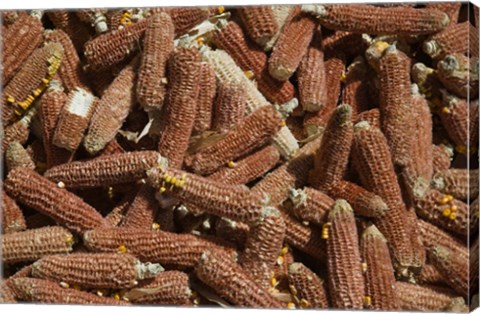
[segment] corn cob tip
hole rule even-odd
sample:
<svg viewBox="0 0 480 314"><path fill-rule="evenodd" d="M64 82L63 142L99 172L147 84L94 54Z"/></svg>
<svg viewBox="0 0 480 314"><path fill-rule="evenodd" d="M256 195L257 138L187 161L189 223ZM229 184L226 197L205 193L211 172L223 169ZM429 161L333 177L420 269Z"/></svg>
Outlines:
<svg viewBox="0 0 480 314"><path fill-rule="evenodd" d="M293 204L294 207L302 206L307 200L308 196L306 192L304 190L300 189L291 189L289 193L289 198Z"/></svg>
<svg viewBox="0 0 480 314"><path fill-rule="evenodd" d="M314 4L307 4L301 6L301 11L307 13L311 14L317 17L322 17L326 15L327 15L327 11L324 5Z"/></svg>
<svg viewBox="0 0 480 314"><path fill-rule="evenodd" d="M281 213L280 212L277 208L269 206L267 206L263 208L259 219L260 219L262 222L265 218L274 216L275 217L281 217Z"/></svg>
<svg viewBox="0 0 480 314"><path fill-rule="evenodd" d="M334 204L332 209L329 213L329 217L328 215L329 220L333 220L338 214L345 213L352 213L353 215L353 210L351 206L346 200L342 199L337 199Z"/></svg>
<svg viewBox="0 0 480 314"><path fill-rule="evenodd" d="M440 260L444 260L448 259L449 255L450 255L450 251L446 248L440 245L434 245L430 250L430 258Z"/></svg>
<svg viewBox="0 0 480 314"><path fill-rule="evenodd" d="M369 123L366 121L361 121L357 123L356 123L354 127L354 131L357 132L359 132L363 130L368 129L371 127Z"/></svg>
<svg viewBox="0 0 480 314"><path fill-rule="evenodd" d="M439 49L437 42L434 40L428 40L424 42L422 46L422 50L428 55L432 57L435 57Z"/></svg>
<svg viewBox="0 0 480 314"><path fill-rule="evenodd" d="M366 228L365 229L363 232L362 237L363 239L369 236L382 239L384 241L386 241L386 239L383 234L382 234L374 224L372 224Z"/></svg>
<svg viewBox="0 0 480 314"><path fill-rule="evenodd" d="M165 270L160 264L147 262L148 263L142 263L138 260L135 265L135 269L137 274L137 278L143 280L141 279L151 278L156 276Z"/></svg>

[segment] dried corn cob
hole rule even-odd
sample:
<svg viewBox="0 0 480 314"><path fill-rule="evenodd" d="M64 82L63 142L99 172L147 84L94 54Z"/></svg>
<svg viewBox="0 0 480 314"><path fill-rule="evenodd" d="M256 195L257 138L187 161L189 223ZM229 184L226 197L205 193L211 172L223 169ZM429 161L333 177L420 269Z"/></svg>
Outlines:
<svg viewBox="0 0 480 314"><path fill-rule="evenodd" d="M167 271L161 273L154 278L145 281L141 283L136 287L126 292L124 297L133 303L140 304L147 304L184 305L191 305L190 299L192 295L192 292L189 286L189 279L187 274L179 271Z"/></svg>
<svg viewBox="0 0 480 314"><path fill-rule="evenodd" d="M273 38L273 37L279 30L278 24L275 20L273 10L271 6L255 6L251 7L243 7L239 8L239 14L242 21L245 27L250 38L259 45L263 46Z"/></svg>
<svg viewBox="0 0 480 314"><path fill-rule="evenodd" d="M443 193L451 195L457 199L463 200L467 200L470 198L474 198L478 193L478 169L474 169L470 170L466 169L445 169L445 170L436 172L433 178L432 185L433 187Z"/></svg>
<svg viewBox="0 0 480 314"><path fill-rule="evenodd" d="M300 263L291 263L288 268L288 278L290 289L293 295L297 297L300 301L300 305L302 305L302 299L305 305L304 308L321 309L327 309L329 304L327 296L326 285L324 281L304 265Z"/></svg>
<svg viewBox="0 0 480 314"><path fill-rule="evenodd" d="M298 15L291 20L290 23L283 28L279 37L273 49L272 54L269 59L269 73L276 79L282 81L288 80L288 79L296 70L305 54L307 54L308 46L312 39L316 25L315 21L311 17L304 15Z"/></svg>
<svg viewBox="0 0 480 314"><path fill-rule="evenodd" d="M81 21L85 23L89 24L94 27L97 34L102 33L108 31L107 19L106 19L105 15L108 11L105 9L84 9L76 11L76 14Z"/></svg>
<svg viewBox="0 0 480 314"><path fill-rule="evenodd" d="M136 88L138 101L146 110L161 109L164 100L166 83L165 72L167 61L173 49L174 27L172 20L168 14L163 13L153 15L148 23L144 39L142 59L138 75L138 82Z"/></svg>
<svg viewBox="0 0 480 314"><path fill-rule="evenodd" d="M278 26L278 30L270 40L263 45L264 51L270 51L273 47L278 39L283 29L291 20L295 16L300 12L300 7L298 6L275 5L271 6L273 15L275 21Z"/></svg>
<svg viewBox="0 0 480 314"><path fill-rule="evenodd" d="M37 113L37 108L33 107L18 121L8 126L7 125L3 131L2 129L2 152L5 152L8 147L10 143L16 141L23 145L27 142L30 132L30 126L32 119Z"/></svg>
<svg viewBox="0 0 480 314"><path fill-rule="evenodd" d="M85 43L90 39L90 35L88 30L82 22L78 18L75 13L64 10L52 10L45 13L54 25L56 29L59 29L65 32L70 38L76 47L77 51L82 51Z"/></svg>
<svg viewBox="0 0 480 314"><path fill-rule="evenodd" d="M248 233L250 229L248 225L244 223L233 221L229 219L225 218L221 218L216 220L214 228L215 228L215 234L217 237L225 239L240 249L243 249L245 244Z"/></svg>
<svg viewBox="0 0 480 314"><path fill-rule="evenodd" d="M328 213L334 204L334 200L327 195L312 188L306 187L302 190L298 189L299 190L291 189L289 197L293 204L292 211L295 216L298 220L310 222L318 225L322 225L326 222Z"/></svg>
<svg viewBox="0 0 480 314"><path fill-rule="evenodd" d="M363 57L357 57L348 67L344 82L345 85L342 94L342 102L351 106L352 110L352 116L354 120L358 114L364 111L368 110L369 104L368 92L367 85L366 87L369 73L366 61Z"/></svg>
<svg viewBox="0 0 480 314"><path fill-rule="evenodd" d="M152 278L159 274L164 269L158 264L143 264L131 254L107 253L77 253L66 255L57 255L47 256L35 262L32 266L32 276L38 278L45 279L56 282L64 282L70 285L78 285L85 288L114 289L132 288L138 284L138 280L142 280L146 278Z"/></svg>
<svg viewBox="0 0 480 314"><path fill-rule="evenodd" d="M167 161L157 152L153 151L139 151L137 152L127 152L123 154L117 154L100 157L86 161L77 161L51 168L44 174L46 178L57 183L62 182L69 188L82 188L106 186L134 182L146 177L146 170L159 165L166 165Z"/></svg>
<svg viewBox="0 0 480 314"><path fill-rule="evenodd" d="M52 144L58 147L66 149L72 152L76 150L82 141L86 129L97 104L96 99L92 94L87 91L80 88L76 88L69 93L67 102L62 106L52 139Z"/></svg>
<svg viewBox="0 0 480 314"><path fill-rule="evenodd" d="M2 121L5 126L9 125L16 119L15 115L21 115L31 106L33 102L46 88L60 66L63 56L63 50L62 46L56 43L50 43L41 48L36 49L26 61L21 68L5 87L4 92L4 97L2 100Z"/></svg>
<svg viewBox="0 0 480 314"><path fill-rule="evenodd" d="M441 81L447 90L459 97L464 98L470 97L473 99L478 97L479 90L478 85L479 79L478 60L470 61L466 56L456 53L447 55L443 60L438 63L437 68L438 79Z"/></svg>
<svg viewBox="0 0 480 314"><path fill-rule="evenodd" d="M361 239L361 252L363 263L366 263L365 280L365 294L370 298L371 302L365 308L377 310L399 310L399 305L395 293L395 278L386 239L373 224L364 230Z"/></svg>
<svg viewBox="0 0 480 314"><path fill-rule="evenodd" d="M271 145L270 145L240 160L220 169L208 177L209 179L223 182L223 183L235 185L240 184L246 184L262 176L277 164L280 159L280 155L277 149Z"/></svg>
<svg viewBox="0 0 480 314"><path fill-rule="evenodd" d="M16 278L13 282L15 292L21 300L35 302L35 303L70 304L90 304L121 305L128 305L127 302L116 300L113 298L102 297L94 294L70 288L63 288L57 283L46 280L33 278Z"/></svg>
<svg viewBox="0 0 480 314"><path fill-rule="evenodd" d="M449 26L452 26L457 24L461 6L461 2L446 2L444 3L426 3L425 6L426 8L441 11L445 13L449 16L450 22Z"/></svg>
<svg viewBox="0 0 480 314"><path fill-rule="evenodd" d="M2 190L2 210L1 214L2 218L1 229L2 233L7 234L22 231L27 228L24 215L22 211L13 199L12 199Z"/></svg>
<svg viewBox="0 0 480 314"><path fill-rule="evenodd" d="M37 167L26 150L20 143L16 142L11 142L8 147L5 153L5 159L6 173L10 172L13 169L17 167L22 167L33 170Z"/></svg>
<svg viewBox="0 0 480 314"><path fill-rule="evenodd" d="M322 38L322 45L327 53L332 53L336 52L341 51L345 53L349 56L356 56L364 53L367 48L367 44L361 34L356 33L341 31L336 30L332 35Z"/></svg>
<svg viewBox="0 0 480 314"><path fill-rule="evenodd" d="M396 282L396 294L401 310L420 311L441 311L452 302L454 298L458 296L452 290L440 287L428 285L419 285L403 282Z"/></svg>
<svg viewBox="0 0 480 314"><path fill-rule="evenodd" d="M223 139L195 154L186 158L186 164L196 172L203 174L208 174L213 172L221 166L246 155L267 142L276 133L280 130L282 122L280 115L273 106L266 106L258 109L244 120L235 130L228 132Z"/></svg>
<svg viewBox="0 0 480 314"><path fill-rule="evenodd" d="M155 192L149 185L143 184L140 188L138 192L130 205L122 221L121 226L123 227L144 228L149 229L154 222L157 211L159 206L158 202L155 197Z"/></svg>
<svg viewBox="0 0 480 314"><path fill-rule="evenodd" d="M446 284L445 278L444 277L434 265L430 264L425 264L422 268L421 272L419 274L416 278L416 281L421 284L443 285Z"/></svg>
<svg viewBox="0 0 480 314"><path fill-rule="evenodd" d="M318 18L321 25L331 29L346 31L357 33L364 33L376 35L381 34L414 35L423 35L435 33L447 27L450 21L447 14L435 10L400 7L385 8L364 4L350 4L346 5L338 4L332 4L330 5L302 5L302 11L312 14Z"/></svg>
<svg viewBox="0 0 480 314"><path fill-rule="evenodd" d="M440 271L447 281L450 287L462 296L467 297L468 299L469 289L469 267L467 259L462 259L447 248L439 245L431 247L429 254L430 259L433 265Z"/></svg>
<svg viewBox="0 0 480 314"><path fill-rule="evenodd" d="M2 261L5 263L14 263L32 261L36 261L44 256L48 256L54 254L65 254L72 251L73 237L71 233L65 228L57 226L51 226L47 227L2 235Z"/></svg>
<svg viewBox="0 0 480 314"><path fill-rule="evenodd" d="M206 251L201 257L195 268L195 273L200 280L215 290L218 294L234 304L241 307L282 308L282 304L272 297L267 291L263 289L248 277L248 273L241 269L240 266L230 259L228 255L213 251Z"/></svg>
<svg viewBox="0 0 480 314"><path fill-rule="evenodd" d="M4 85L6 85L37 47L41 44L42 40L43 27L40 19L31 15L24 14L19 16L11 26L6 29L2 34L3 59L1 68L2 70L2 81Z"/></svg>
<svg viewBox="0 0 480 314"><path fill-rule="evenodd" d="M213 66L206 62L202 62L201 65L199 80L199 93L197 98L197 102L195 120L193 128L193 132L200 133L211 129L212 125L212 113L214 105L214 101L216 93L216 79L215 72ZM244 108L240 107L242 111L240 111L243 117Z"/></svg>
<svg viewBox="0 0 480 314"><path fill-rule="evenodd" d="M472 147L475 143L469 143L468 136L469 138L468 126L469 106L465 100L455 97L455 96L444 93L443 102L444 106L439 113L441 120L443 126L447 132L449 137L454 143L457 151L464 153L467 151L468 147Z"/></svg>
<svg viewBox="0 0 480 314"><path fill-rule="evenodd" d="M136 71L138 64L138 59L134 59L130 64L126 66L107 89L96 105L96 108L92 116L88 130L83 142L84 147L92 156L101 150L114 138L135 102L134 91L134 83L136 76Z"/></svg>
<svg viewBox="0 0 480 314"><path fill-rule="evenodd" d="M15 296L12 290L3 283L1 284L0 285L0 303L8 304L9 303L17 303Z"/></svg>
<svg viewBox="0 0 480 314"><path fill-rule="evenodd" d="M371 127L381 128L380 113L379 109L377 108L373 108L375 109L368 110L361 113L357 115L355 123L357 123L361 121L365 121L369 123Z"/></svg>
<svg viewBox="0 0 480 314"><path fill-rule="evenodd" d="M212 8L204 7L197 7L199 8L192 7L184 8L161 8L153 9L151 13L165 12L169 14L172 19L173 23L175 27L175 36L177 37L184 34L195 26L199 24L206 19L216 10L212 10Z"/></svg>
<svg viewBox="0 0 480 314"><path fill-rule="evenodd" d="M243 121L245 112L245 107L247 103L247 88L242 82L230 81L225 84L221 84L218 89L215 107L213 123L212 127L215 131L223 133L227 131Z"/></svg>
<svg viewBox="0 0 480 314"><path fill-rule="evenodd" d="M81 234L85 231L102 225L105 223L102 217L96 210L74 194L69 192L31 170L24 168L15 168L9 174L4 184L5 191L17 201L34 209L54 219L55 221L71 230Z"/></svg>

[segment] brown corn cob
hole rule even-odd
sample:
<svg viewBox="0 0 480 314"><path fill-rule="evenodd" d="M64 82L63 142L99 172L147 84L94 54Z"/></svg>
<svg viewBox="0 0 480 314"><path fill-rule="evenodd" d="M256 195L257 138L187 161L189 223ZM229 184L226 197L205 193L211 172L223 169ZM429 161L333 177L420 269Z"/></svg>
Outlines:
<svg viewBox="0 0 480 314"><path fill-rule="evenodd" d="M149 185L143 184L128 208L126 213L122 221L121 226L124 227L143 228L150 229L154 221L159 206L158 202L155 197L155 192Z"/></svg>
<svg viewBox="0 0 480 314"><path fill-rule="evenodd" d="M365 295L370 298L371 302L366 308L376 310L399 310L399 305L395 293L395 278L386 239L373 224L364 230L361 240L361 253L363 262L367 265L365 273Z"/></svg>
<svg viewBox="0 0 480 314"><path fill-rule="evenodd" d="M438 77L448 91L459 97L464 98L470 97L474 99L478 97L479 89L478 84L479 80L478 65L478 60L470 61L468 57L467 57L462 54L456 53L447 55L444 59L439 62L437 66L437 71Z"/></svg>
<svg viewBox="0 0 480 314"><path fill-rule="evenodd" d="M447 132L449 137L454 143L457 151L464 152L470 147L477 144L472 143L470 144L468 140L469 133L468 128L469 106L465 100L446 93L444 93L443 102L444 106L439 113L441 120L443 126Z"/></svg>
<svg viewBox="0 0 480 314"><path fill-rule="evenodd" d="M340 180L331 187L328 192L329 196L335 199L341 198L346 200L352 207L355 214L367 217L380 218L388 211L388 206L379 196L367 190L360 186L345 180Z"/></svg>
<svg viewBox="0 0 480 314"><path fill-rule="evenodd" d="M478 291L479 279L479 271L477 265L479 265L479 238L477 237L470 246L469 266L470 265L471 265L469 271L469 289L470 295L471 295L477 291Z"/></svg>
<svg viewBox="0 0 480 314"><path fill-rule="evenodd" d="M46 157L45 150L41 139L35 139L34 140L31 144L26 147L26 150L28 154L34 163L39 172L43 173L46 169Z"/></svg>
<svg viewBox="0 0 480 314"><path fill-rule="evenodd" d="M203 252L210 249L215 250L227 250L229 248L219 243L190 234L178 234L161 231L156 231L133 228L99 228L85 232L83 239L84 243L90 251L101 252L117 252L120 250L125 250L129 253L137 257L140 261L144 262L161 263L162 265L173 266L177 268L188 268L193 267L200 257ZM230 256L232 251L227 251Z"/></svg>
<svg viewBox="0 0 480 314"><path fill-rule="evenodd" d="M2 25L6 27L8 27L15 23L16 20L20 17L27 14L25 13L27 12L14 10L10 10L8 11L2 11L0 15L2 20Z"/></svg>
<svg viewBox="0 0 480 314"><path fill-rule="evenodd" d="M241 82L232 81L220 85L218 89L215 107L213 122L212 128L217 132L224 133L231 129L236 125L242 122L244 118L247 96L247 90L245 85Z"/></svg>
<svg viewBox="0 0 480 314"><path fill-rule="evenodd" d="M153 9L151 13L156 13L162 11L168 13L172 19L173 23L175 27L175 37L177 37L184 34L198 24L199 24L208 18L213 12L211 8L205 7L185 7L183 8L161 8Z"/></svg>
<svg viewBox="0 0 480 314"><path fill-rule="evenodd" d="M463 296L468 298L469 290L469 266L468 264L469 260L462 259L447 248L437 245L431 248L429 252L429 256L432 263L442 274L448 282L449 286L462 296Z"/></svg>
<svg viewBox="0 0 480 314"><path fill-rule="evenodd" d="M2 129L2 152L5 152L11 142L18 142L23 145L27 142L30 132L30 126L32 119L37 112L37 108L33 107L18 121Z"/></svg>
<svg viewBox="0 0 480 314"><path fill-rule="evenodd" d="M282 120L280 115L273 106L269 105L258 109L253 113L245 118L243 122L239 124L235 130L229 131L223 139L197 153L186 158L186 164L196 172L203 174L209 174L213 172L223 165L229 162L245 156L268 141L279 131L282 126Z"/></svg>
<svg viewBox="0 0 480 314"><path fill-rule="evenodd" d="M105 15L108 11L105 9L81 9L76 12L77 17L83 22L95 28L96 33L102 33L108 31L107 19L106 19Z"/></svg>
<svg viewBox="0 0 480 314"><path fill-rule="evenodd" d="M33 278L16 278L13 282L15 292L21 300L38 303L57 304L86 304L119 305L128 305L128 303L123 301L117 300L113 298L102 297L94 294L69 288L63 288L57 283L46 280Z"/></svg>
<svg viewBox="0 0 480 314"><path fill-rule="evenodd" d="M152 16L149 21L145 34L141 63L138 74L138 80L136 88L138 102L147 110L160 110L163 104L165 93L165 72L167 61L173 49L174 27L172 20L168 14L164 13L160 13Z"/></svg>
<svg viewBox="0 0 480 314"><path fill-rule="evenodd" d="M125 193L118 203L115 206L105 217L106 222L110 226L115 227L119 226L122 221L127 210L137 195L138 192L136 188L134 188Z"/></svg>
<svg viewBox="0 0 480 314"><path fill-rule="evenodd" d="M130 64L126 66L107 89L96 105L96 108L91 118L88 130L83 142L84 147L92 156L104 148L107 143L114 139L115 136L135 103L134 90L134 83L136 76L136 72L138 64L138 59L134 59Z"/></svg>
<svg viewBox="0 0 480 314"><path fill-rule="evenodd" d="M234 163L230 166L224 167L220 169L208 177L209 179L223 182L223 183L235 185L240 184L246 184L262 176L276 165L280 159L280 155L277 149L274 146L270 145Z"/></svg>
<svg viewBox="0 0 480 314"><path fill-rule="evenodd" d="M9 173L4 185L5 191L17 201L34 209L52 218L60 224L71 230L81 234L85 231L102 225L105 223L102 217L96 210L74 194L62 188L31 170L24 168L16 168Z"/></svg>
<svg viewBox="0 0 480 314"><path fill-rule="evenodd" d="M249 224L253 223L260 217L263 207L263 203L260 196L238 185L233 185L227 186L223 183L205 178L179 170L173 169L164 169L160 166L146 171L151 185L162 193L168 190L170 194L180 201L197 206L212 214L227 218L244 222Z"/></svg>
<svg viewBox="0 0 480 314"><path fill-rule="evenodd" d="M268 174L250 190L255 193L268 200L268 205L276 207L282 204L288 197L291 188L299 188L303 186L307 183L308 171L313 167L314 155L320 146L322 140L321 136L306 144L300 149L292 159Z"/></svg>
<svg viewBox="0 0 480 314"><path fill-rule="evenodd" d="M328 92L326 88L326 73L324 55L319 38L319 31L317 30L313 38L312 42L308 48L306 53L303 57L298 67L297 74L299 93L299 101L304 111L314 112L318 111L325 107L327 102Z"/></svg>
<svg viewBox="0 0 480 314"><path fill-rule="evenodd" d="M108 186L127 183L136 181L146 177L146 170L162 164L166 164L166 160L157 152L153 151L139 151L135 152L128 152L120 154L109 155L86 161L76 161L51 168L43 175L48 179L55 182L63 182L67 188L82 188Z"/></svg>
<svg viewBox="0 0 480 314"><path fill-rule="evenodd" d="M328 228L327 251L327 257L329 290L332 307L334 308L349 309L347 308L359 309L363 309L364 285L364 280L362 274L358 241L358 237L352 208L345 200L339 199L335 203L328 216L328 220L330 224Z"/></svg>
<svg viewBox="0 0 480 314"><path fill-rule="evenodd" d="M35 262L32 266L32 276L37 278L44 279L56 282L64 282L70 285L78 285L85 288L114 289L132 288L138 284L138 280L154 277L164 269L158 264L143 264L131 254L109 253L76 253L67 255L55 255L47 256Z"/></svg>
<svg viewBox="0 0 480 314"><path fill-rule="evenodd" d="M364 111L368 110L369 105L368 90L367 86L367 81L369 74L367 63L363 57L357 57L348 67L344 82L345 85L342 94L342 103L349 104L352 109L352 116L354 120L358 114Z"/></svg>
<svg viewBox="0 0 480 314"><path fill-rule="evenodd" d="M153 304L176 305L174 306L183 305L191 305L190 299L192 295L192 292L189 286L189 279L187 274L179 271L168 271L161 273L154 278L146 280L141 283L136 287L126 292L125 297L133 303L140 304Z"/></svg>
<svg viewBox="0 0 480 314"><path fill-rule="evenodd" d="M383 34L412 35L423 35L435 33L447 27L450 21L447 14L436 10L422 9L417 9L405 7L399 7L385 8L364 4L333 4L329 5L306 5L302 6L302 11L310 13L318 18L322 26L332 29L352 32L357 33L365 33L374 35Z"/></svg>
<svg viewBox="0 0 480 314"><path fill-rule="evenodd" d="M54 25L56 29L59 29L65 32L70 38L76 47L77 51L82 51L85 43L90 39L90 35L88 29L78 18L75 13L64 10L52 10L45 13Z"/></svg>
<svg viewBox="0 0 480 314"><path fill-rule="evenodd" d="M52 144L56 146L72 152L76 150L82 141L86 129L97 104L96 99L92 94L87 91L80 88L75 88L69 93L67 102L62 106L52 139Z"/></svg>
<svg viewBox="0 0 480 314"><path fill-rule="evenodd" d="M217 237L225 239L233 244L240 249L243 249L245 244L248 233L250 229L248 225L244 223L233 221L229 219L225 218L221 218L216 220L215 225L215 234Z"/></svg>
<svg viewBox="0 0 480 314"><path fill-rule="evenodd" d="M216 94L216 79L215 72L213 66L206 62L202 62L200 71L199 80L199 94L198 92L196 111L195 120L193 128L193 131L197 133L201 133L205 131L210 130L212 126L212 114L215 96ZM241 113L244 114L244 108L240 107L242 109Z"/></svg>
<svg viewBox="0 0 480 314"><path fill-rule="evenodd" d="M268 62L269 72L275 79L282 81L286 81L296 70L305 54L307 53L308 47L312 39L316 25L316 23L313 18L302 14L293 18L288 25L283 28L279 37L274 47Z"/></svg>
<svg viewBox="0 0 480 314"><path fill-rule="evenodd" d="M346 170L353 138L353 127L351 106L343 104L337 107L329 120L324 133L321 146L315 157L314 166L314 173L315 177L312 180L311 185L315 188L320 190L326 192L339 181L342 180Z"/></svg>
<svg viewBox="0 0 480 314"><path fill-rule="evenodd" d="M459 2L448 2L442 3L434 2L436 3L431 2L433 3L426 3L425 6L426 8L441 11L445 13L449 16L450 22L450 26L458 24L457 23L461 7L461 3Z"/></svg>
<svg viewBox="0 0 480 314"><path fill-rule="evenodd" d="M47 227L2 235L2 261L5 263L16 263L21 262L36 261L44 256L48 256L54 254L65 254L72 251L73 237L71 233L65 228L57 226L51 226Z"/></svg>
<svg viewBox="0 0 480 314"><path fill-rule="evenodd" d="M0 303L4 304L13 303L17 303L14 293L9 287L4 284L6 283L1 283L0 286Z"/></svg>
<svg viewBox="0 0 480 314"><path fill-rule="evenodd" d="M22 115L32 104L35 99L44 91L60 66L63 56L63 49L61 45L56 43L50 43L41 48L36 49L25 62L21 68L5 87L3 92L2 105L2 123L6 126L12 123L16 118L16 116Z"/></svg>
<svg viewBox="0 0 480 314"><path fill-rule="evenodd" d="M148 18L136 23L125 27L125 28L119 30L115 30L100 35L86 42L84 48L84 54L90 68L95 71L99 71L120 63L125 60L131 55L137 51L139 47L139 41L143 38L149 22Z"/></svg>
<svg viewBox="0 0 480 314"><path fill-rule="evenodd" d="M396 282L396 294L401 310L420 311L441 311L452 302L454 298L458 296L451 290L446 288L429 285L419 285L403 282Z"/></svg>
<svg viewBox="0 0 480 314"><path fill-rule="evenodd" d="M107 143L107 144L103 150L99 152L99 156L104 156L116 154L122 154L126 152L125 150L115 138L114 139Z"/></svg>
<svg viewBox="0 0 480 314"><path fill-rule="evenodd" d="M416 278L417 279L415 280L421 284L444 285L446 284L446 280L442 274L434 265L430 264L425 264L422 268L421 272L420 272Z"/></svg>
<svg viewBox="0 0 480 314"><path fill-rule="evenodd" d="M288 279L291 291L293 289L293 295L297 297L301 302L303 300L307 301L306 308L319 309L326 309L329 305L325 282L316 274L301 263L291 263L288 268Z"/></svg>
<svg viewBox="0 0 480 314"><path fill-rule="evenodd" d="M22 211L13 199L12 199L2 190L2 209L1 213L2 215L2 219L1 230L3 234L7 234L22 231L27 228L25 218Z"/></svg>
<svg viewBox="0 0 480 314"><path fill-rule="evenodd" d="M68 35L62 30L58 29L53 31L45 31L45 42L55 42L61 44L64 50L65 56L57 73L59 79L66 90L66 93L68 93L76 88L80 88L87 91L90 91L89 84L87 83L86 76L82 68L82 65L78 54L73 43Z"/></svg>
<svg viewBox="0 0 480 314"><path fill-rule="evenodd" d="M352 150L352 163L359 175L363 185L369 190L382 198L389 208L385 215L374 221L376 225L382 233L388 240L395 268L402 273L411 268L414 270L421 267L420 257L420 253L410 246L410 234L407 227L407 221L406 217L407 211L402 199L401 191L397 181L389 149L386 138L379 129L369 126L367 122L361 122L355 126L355 135Z"/></svg>
<svg viewBox="0 0 480 314"><path fill-rule="evenodd" d="M220 296L225 298L236 306L243 307L272 308L282 308L281 303L272 297L267 291L263 289L248 277L248 273L242 270L240 266L230 259L228 255L213 251L206 251L201 257L195 268L195 273L199 279L217 292Z"/></svg>
<svg viewBox="0 0 480 314"><path fill-rule="evenodd" d="M416 212L421 218L438 226L446 230L462 235L467 235L469 231L469 223L468 218L469 212L468 205L460 201L455 199L451 196L446 195L433 189L430 189L422 200L417 201L415 205Z"/></svg>
<svg viewBox="0 0 480 314"><path fill-rule="evenodd" d="M291 201L293 204L292 211L297 220L311 222L317 225L322 225L326 222L328 214L334 204L334 200L327 195L313 188L306 187L302 190L298 190L292 189L289 196Z"/></svg>
<svg viewBox="0 0 480 314"><path fill-rule="evenodd" d="M452 195L455 199L465 200L476 197L478 194L478 169L455 169L446 169L445 170L436 172L433 178L432 185L433 187L443 193Z"/></svg>
<svg viewBox="0 0 480 314"><path fill-rule="evenodd" d="M250 38L259 45L263 46L272 39L279 30L278 24L275 20L273 10L271 6L254 6L250 7L242 7L238 9L239 15L245 27Z"/></svg>
<svg viewBox="0 0 480 314"><path fill-rule="evenodd" d="M327 53L332 53L340 51L344 52L350 56L357 56L364 53L367 48L367 45L363 39L361 34L349 32L342 31L336 30L332 35L322 38L322 45Z"/></svg>
<svg viewBox="0 0 480 314"><path fill-rule="evenodd" d="M5 153L5 159L6 173L17 167L22 167L33 170L37 167L26 150L20 143L16 142L11 142L7 149Z"/></svg>
<svg viewBox="0 0 480 314"><path fill-rule="evenodd" d="M379 109L378 108L374 108L363 112L357 115L356 120L355 118L355 123L357 123L361 121L365 121L369 123L371 127L381 128L380 113Z"/></svg>
<svg viewBox="0 0 480 314"><path fill-rule="evenodd" d="M11 26L6 29L2 34L3 59L1 68L2 70L2 81L4 85L6 85L37 47L41 44L42 40L43 27L40 19L34 16L25 14L26 15L20 15Z"/></svg>

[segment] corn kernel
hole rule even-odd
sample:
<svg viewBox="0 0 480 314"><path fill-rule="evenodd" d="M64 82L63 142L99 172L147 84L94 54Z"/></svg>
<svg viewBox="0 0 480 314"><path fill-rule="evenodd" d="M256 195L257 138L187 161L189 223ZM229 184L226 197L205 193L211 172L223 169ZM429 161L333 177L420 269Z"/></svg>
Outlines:
<svg viewBox="0 0 480 314"><path fill-rule="evenodd" d="M452 212L456 212L458 209L459 208L455 205L452 205L450 209L451 209Z"/></svg>
<svg viewBox="0 0 480 314"><path fill-rule="evenodd" d="M248 79L250 79L250 80L254 78L254 74L253 71L249 70L248 70L244 72Z"/></svg>
<svg viewBox="0 0 480 314"><path fill-rule="evenodd" d="M117 249L119 253L125 253L127 252L127 248L123 245L122 245L117 248Z"/></svg>
<svg viewBox="0 0 480 314"><path fill-rule="evenodd" d="M449 114L451 112L448 107L444 107L441 109L442 113Z"/></svg>
<svg viewBox="0 0 480 314"><path fill-rule="evenodd" d="M217 12L218 10L218 14L221 14L225 12L225 10L224 6L219 6Z"/></svg>
<svg viewBox="0 0 480 314"><path fill-rule="evenodd" d="M160 224L159 224L155 222L153 223L152 224L152 228L151 226L152 230L159 230L160 228Z"/></svg>
<svg viewBox="0 0 480 314"><path fill-rule="evenodd" d="M442 216L449 217L451 214L451 209L449 208L445 208L447 209L444 209L442 213L444 215Z"/></svg>
<svg viewBox="0 0 480 314"><path fill-rule="evenodd" d="M288 253L288 246L284 246L282 249L280 254L283 255L284 255Z"/></svg>
<svg viewBox="0 0 480 314"><path fill-rule="evenodd" d="M299 304L301 308L309 308L310 306L310 302L309 304L308 300L302 298L300 301L300 304Z"/></svg>
<svg viewBox="0 0 480 314"><path fill-rule="evenodd" d="M296 307L294 303L292 302L290 302L287 304L287 308L290 309L296 309Z"/></svg>
<svg viewBox="0 0 480 314"><path fill-rule="evenodd" d="M234 168L236 164L234 163L236 162L231 161L230 160L227 164L229 168Z"/></svg>
<svg viewBox="0 0 480 314"><path fill-rule="evenodd" d="M455 220L457 218L457 214L455 213L451 213L449 217L451 220Z"/></svg>
<svg viewBox="0 0 480 314"><path fill-rule="evenodd" d="M369 296L364 296L363 301L364 305L366 306L370 306L371 304L371 297Z"/></svg>

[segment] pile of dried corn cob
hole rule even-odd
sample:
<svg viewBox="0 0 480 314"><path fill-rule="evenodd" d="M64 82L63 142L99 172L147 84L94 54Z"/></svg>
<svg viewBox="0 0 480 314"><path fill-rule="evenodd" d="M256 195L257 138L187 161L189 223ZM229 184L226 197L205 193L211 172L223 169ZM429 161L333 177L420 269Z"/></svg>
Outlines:
<svg viewBox="0 0 480 314"><path fill-rule="evenodd" d="M5 172L2 196L2 261L4 268L0 290L0 302L25 302L127 305L132 304L211 305L274 308L314 308L449 311L464 311L478 290L478 163L476 159L478 136L478 10L457 2L439 4L266 6L230 8L157 8L153 9L2 12L3 61L2 66L2 150Z"/></svg>

